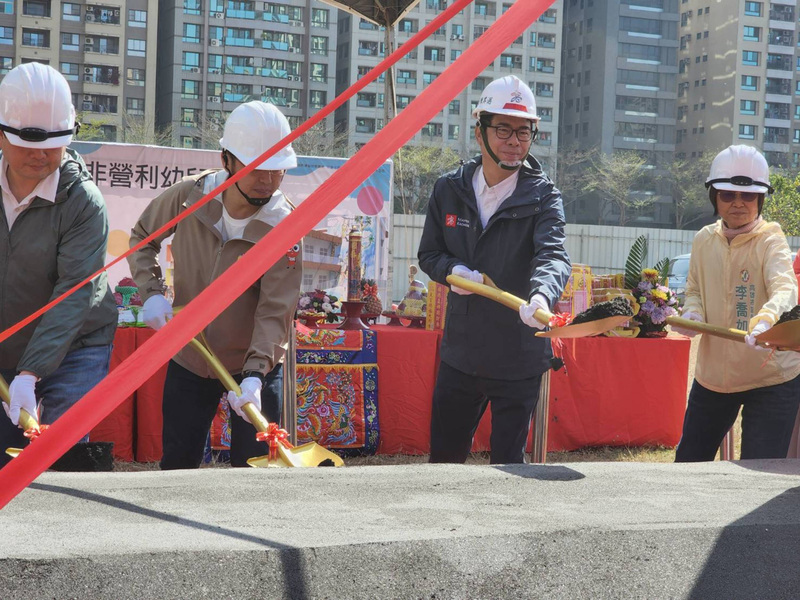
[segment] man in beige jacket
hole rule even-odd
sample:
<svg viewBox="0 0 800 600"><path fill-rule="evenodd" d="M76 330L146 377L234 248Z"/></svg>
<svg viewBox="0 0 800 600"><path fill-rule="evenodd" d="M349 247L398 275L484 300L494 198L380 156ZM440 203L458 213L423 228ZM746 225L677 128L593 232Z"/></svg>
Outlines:
<svg viewBox="0 0 800 600"><path fill-rule="evenodd" d="M244 467L248 458L268 453L267 445L255 440L255 429L247 423L242 407L247 401L256 405L269 422L279 422L282 397L282 362L302 280L302 252L300 242L203 330L207 343L223 364L241 383L241 397L223 388L200 355L186 346L169 363L163 398L163 442L162 469L197 468L202 460L206 438L221 396L226 393L231 409L231 465ZM129 257L130 268L143 300L143 321L158 330L172 315L172 307L164 295L162 273L158 260L162 240L173 234L174 280L175 305L186 305L292 211L292 206L279 189L286 171L298 164L290 144L189 217ZM132 231L131 247L224 182L291 132L287 120L274 105L254 100L236 108L227 119L220 144L223 169L186 177L151 202Z"/></svg>

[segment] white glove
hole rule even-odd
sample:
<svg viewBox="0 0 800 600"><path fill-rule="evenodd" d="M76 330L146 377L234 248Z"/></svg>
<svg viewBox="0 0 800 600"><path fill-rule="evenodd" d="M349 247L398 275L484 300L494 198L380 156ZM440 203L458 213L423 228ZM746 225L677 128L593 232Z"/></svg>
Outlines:
<svg viewBox="0 0 800 600"><path fill-rule="evenodd" d="M483 283L483 277L480 272L470 269L463 265L457 265L452 269L451 274L456 275L477 283ZM451 290L456 293L462 295L468 295L474 293L467 290L451 284Z"/></svg>
<svg viewBox="0 0 800 600"><path fill-rule="evenodd" d="M167 320L173 318L173 310L171 304L163 295L155 294L147 299L144 303L142 309L142 320L145 324L153 329L157 330L164 326Z"/></svg>
<svg viewBox="0 0 800 600"><path fill-rule="evenodd" d="M550 312L549 304L546 297L541 294L535 294L531 299L529 303L521 306L519 310L520 317L523 322L530 327L541 330L548 326L546 323L542 323L534 317L535 312L539 309Z"/></svg>
<svg viewBox="0 0 800 600"><path fill-rule="evenodd" d="M243 405L249 402L255 405L258 411L261 412L261 397L262 383L260 379L256 377L246 377L240 385L242 395L238 396L232 391L228 391L227 400L231 408L241 417L247 422L252 424L250 420L242 409Z"/></svg>
<svg viewBox="0 0 800 600"><path fill-rule="evenodd" d="M691 311L687 311L681 315L682 318L700 323L704 323L703 317L699 314L695 312ZM699 333L693 330L685 329L675 325L670 325L673 331L681 334L691 338L695 337Z"/></svg>
<svg viewBox="0 0 800 600"><path fill-rule="evenodd" d="M757 336L771 328L771 324L765 320L760 320L753 328L749 334L745 336L745 341L747 345L761 351L770 351L770 349L766 347L757 344Z"/></svg>
<svg viewBox="0 0 800 600"><path fill-rule="evenodd" d="M37 404L35 393L35 387L37 379L34 375L18 374L13 380L9 387L10 399L10 407L4 401L3 404L7 414L14 425L19 425L20 410L23 409L38 421Z"/></svg>

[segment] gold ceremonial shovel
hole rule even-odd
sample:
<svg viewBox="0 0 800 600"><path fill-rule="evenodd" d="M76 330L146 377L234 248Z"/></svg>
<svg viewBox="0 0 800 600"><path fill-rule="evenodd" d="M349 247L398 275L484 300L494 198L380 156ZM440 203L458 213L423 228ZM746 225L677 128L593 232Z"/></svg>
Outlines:
<svg viewBox="0 0 800 600"><path fill-rule="evenodd" d="M23 431L31 431L40 432L38 421L25 410L21 408L19 422ZM10 406L10 394L8 385L4 378L0 375L0 399ZM24 450L20 448L6 448L6 454L15 458Z"/></svg>
<svg viewBox="0 0 800 600"><path fill-rule="evenodd" d="M597 335L615 328L630 320L632 316L613 316L577 324L570 324L558 327L554 327L549 331L536 332L535 336L553 338L579 338ZM527 303L522 299L499 289L487 275L483 274L484 284L477 283L456 275L447 275L447 282L497 302L516 311ZM533 314L537 321L548 326L555 315L548 311L539 309Z"/></svg>
<svg viewBox="0 0 800 600"><path fill-rule="evenodd" d="M259 432L270 435L277 436L274 441L270 440L271 450L275 448L274 456L268 455L250 458L247 462L251 467L294 467L343 466L344 462L341 457L314 442L293 446L286 439L280 439L280 434L285 433L274 424L270 424L252 403L247 402L242 408L254 426ZM188 344L205 359L211 369L226 388L240 395L242 390L230 374L224 367L208 346L201 333L200 339L194 338Z"/></svg>
<svg viewBox="0 0 800 600"><path fill-rule="evenodd" d="M757 336L757 344L766 348L779 350L800 351L800 320L792 320L778 324ZM748 332L732 328L727 328L673 316L665 318L668 324L690 330L734 341L744 342Z"/></svg>

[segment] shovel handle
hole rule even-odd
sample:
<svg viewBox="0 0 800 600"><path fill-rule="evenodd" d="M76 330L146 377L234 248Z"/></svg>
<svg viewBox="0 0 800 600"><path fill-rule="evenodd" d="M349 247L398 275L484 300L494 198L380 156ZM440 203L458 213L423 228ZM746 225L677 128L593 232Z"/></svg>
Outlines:
<svg viewBox="0 0 800 600"><path fill-rule="evenodd" d="M194 338L188 344L205 359L211 369L226 389L230 390L240 396L242 392L240 387L214 354L202 343L198 339ZM242 406L242 410L246 413L251 422L259 432L267 432L269 427L269 423L253 404L249 402Z"/></svg>
<svg viewBox="0 0 800 600"><path fill-rule="evenodd" d="M674 326L734 341L744 342L747 332L742 330L722 327L674 316L670 316L665 319L667 323Z"/></svg>
<svg viewBox="0 0 800 600"><path fill-rule="evenodd" d="M487 283L478 283L467 279L457 275L449 274L446 279L448 283L464 289L497 302L515 311L519 311L520 307L527 304L525 300L497 288L488 276L484 275L484 282L488 282L492 284L487 286ZM537 321L547 326L554 315L547 311L538 308L534 314Z"/></svg>
<svg viewBox="0 0 800 600"><path fill-rule="evenodd" d="M21 409L20 411L19 424L24 431L29 431L30 429L39 430L39 422L25 410ZM7 383L4 378L0 375L0 399L10 406L10 391Z"/></svg>

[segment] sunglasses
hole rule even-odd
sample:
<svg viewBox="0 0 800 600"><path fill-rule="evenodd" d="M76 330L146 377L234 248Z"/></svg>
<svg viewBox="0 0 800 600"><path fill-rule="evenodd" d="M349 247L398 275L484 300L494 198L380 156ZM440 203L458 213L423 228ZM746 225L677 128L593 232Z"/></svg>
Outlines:
<svg viewBox="0 0 800 600"><path fill-rule="evenodd" d="M712 185L716 183L729 183L736 186L746 187L754 185L765 188L765 192L771 194L774 192L774 188L769 184L755 180L748 176L736 176L729 178L720 178L705 182L706 190Z"/></svg>
<svg viewBox="0 0 800 600"><path fill-rule="evenodd" d="M731 203L737 200L748 203L754 202L759 198L760 194L756 192L743 192L727 190L718 190L716 196L718 200L724 203Z"/></svg>
<svg viewBox="0 0 800 600"><path fill-rule="evenodd" d="M77 135L80 128L80 123L76 123L72 129L50 132L40 128L30 127L19 129L14 128L6 125L0 124L0 130L17 136L21 139L28 142L43 142L50 138L71 135Z"/></svg>

